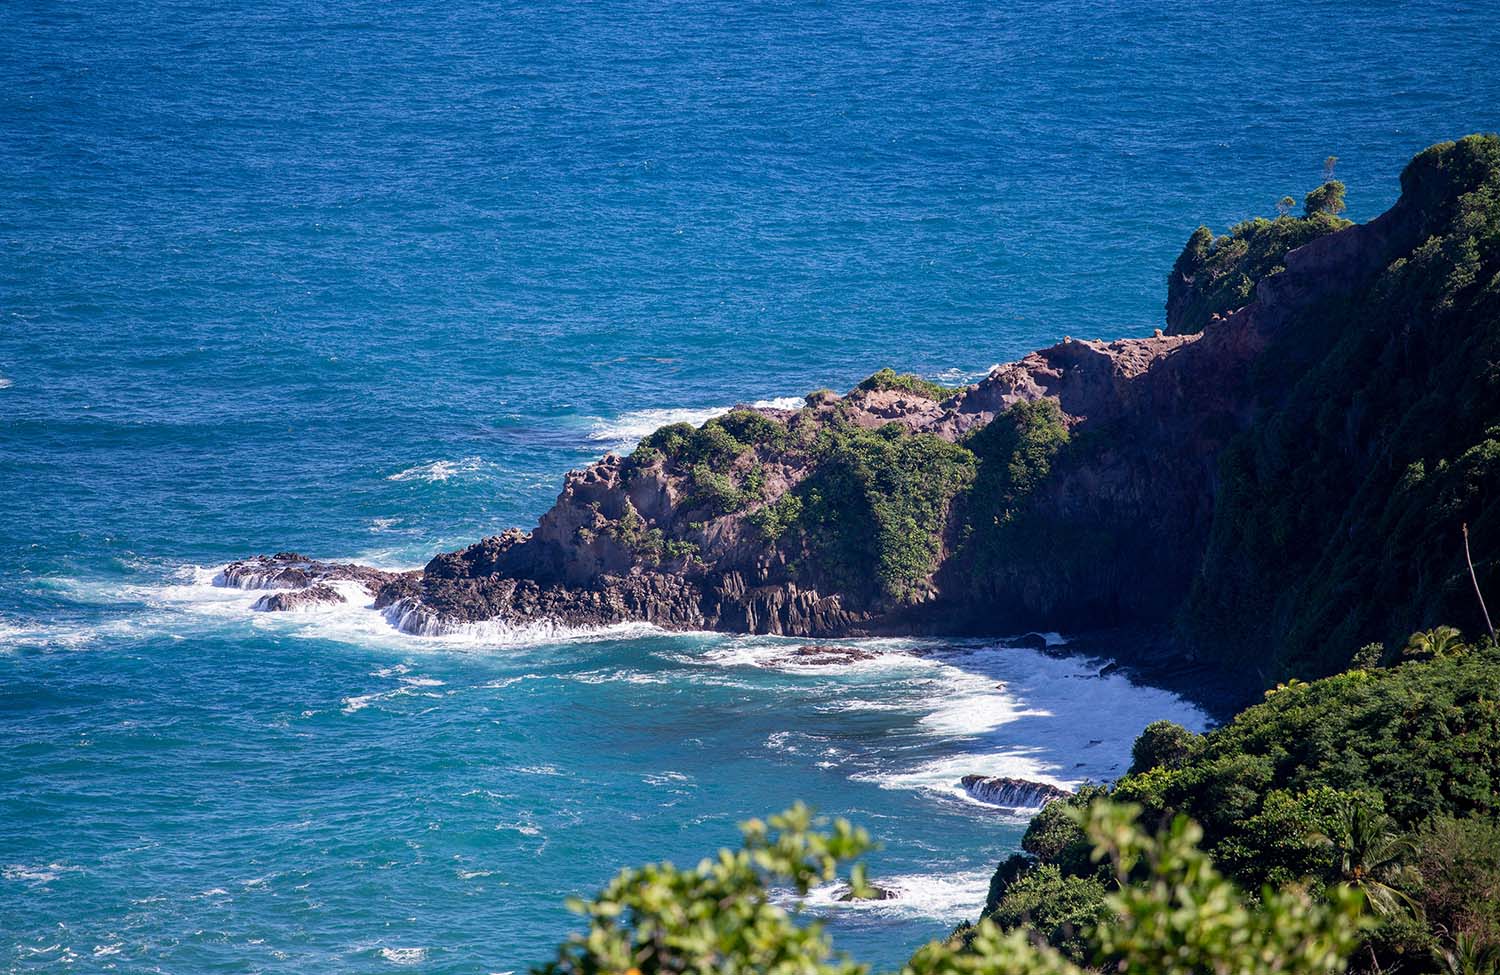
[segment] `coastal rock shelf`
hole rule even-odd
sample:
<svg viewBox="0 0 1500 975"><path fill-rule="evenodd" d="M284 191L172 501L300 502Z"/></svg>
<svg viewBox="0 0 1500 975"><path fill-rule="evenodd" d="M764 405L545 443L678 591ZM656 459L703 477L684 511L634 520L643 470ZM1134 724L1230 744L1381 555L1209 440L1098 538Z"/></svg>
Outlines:
<svg viewBox="0 0 1500 975"><path fill-rule="evenodd" d="M965 775L959 782L970 796L983 802L1010 809L1035 809L1073 794L1068 791L1051 784L1004 776L990 777L979 775Z"/></svg>

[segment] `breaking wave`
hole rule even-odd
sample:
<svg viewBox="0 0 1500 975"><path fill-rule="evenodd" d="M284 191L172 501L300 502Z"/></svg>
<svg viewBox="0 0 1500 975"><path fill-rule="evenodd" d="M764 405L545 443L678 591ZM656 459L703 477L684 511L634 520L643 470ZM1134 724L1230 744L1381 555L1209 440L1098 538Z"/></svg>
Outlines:
<svg viewBox="0 0 1500 975"><path fill-rule="evenodd" d="M456 477L464 477L484 472L489 466L481 457L472 456L453 460L438 460L425 464L414 466L387 476L386 480L399 482L410 481L421 481L429 483L443 482Z"/></svg>

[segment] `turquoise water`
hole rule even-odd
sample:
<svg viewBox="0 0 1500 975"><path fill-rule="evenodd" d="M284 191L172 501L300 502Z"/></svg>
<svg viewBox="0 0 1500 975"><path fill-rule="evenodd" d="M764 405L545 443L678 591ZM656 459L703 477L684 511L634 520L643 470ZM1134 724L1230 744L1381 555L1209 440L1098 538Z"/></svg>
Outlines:
<svg viewBox="0 0 1500 975"><path fill-rule="evenodd" d="M398 567L540 514L564 472L669 420L851 383L887 364L954 382L1058 338L1142 334L1160 323L1166 269L1194 225L1224 226L1316 184L1331 153L1359 220L1392 203L1402 162L1430 142L1500 126L1500 19L1494 4L1018 4L982 8L920 3L673 5L19 3L6 5L0 64L0 905L0 964L12 971L321 972L524 970L570 929L561 898L596 888L621 864L666 856L685 862L734 837L734 822L802 798L865 822L886 844L873 866L902 897L851 910L814 897L844 946L888 967L978 908L992 863L1016 846L1021 819L965 800L953 784L965 772L1033 774L1065 782L1116 775L1136 729L1159 716L1202 722L1185 702L1096 673L1098 664L976 644L880 642L877 660L824 670L778 664L776 640L646 633L426 640L400 636L359 607L277 618L251 614L246 596L206 584L218 563L281 548Z"/></svg>

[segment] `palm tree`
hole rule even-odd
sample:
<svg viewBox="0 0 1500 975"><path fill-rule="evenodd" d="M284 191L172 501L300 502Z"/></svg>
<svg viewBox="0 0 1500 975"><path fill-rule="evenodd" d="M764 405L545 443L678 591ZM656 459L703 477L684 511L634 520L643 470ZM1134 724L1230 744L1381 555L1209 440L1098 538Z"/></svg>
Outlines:
<svg viewBox="0 0 1500 975"><path fill-rule="evenodd" d="M1455 938L1452 949L1443 949L1436 952L1445 975L1496 975L1500 970L1500 947L1483 941L1472 935L1460 932Z"/></svg>
<svg viewBox="0 0 1500 975"><path fill-rule="evenodd" d="M1362 891L1370 908L1382 918L1418 911L1417 903L1401 888L1411 885L1417 878L1414 870L1403 862L1413 851L1411 841L1393 831L1388 817L1373 812L1363 803L1350 802L1345 805L1333 836L1322 835L1317 838L1335 850L1339 857L1340 880Z"/></svg>
<svg viewBox="0 0 1500 975"><path fill-rule="evenodd" d="M1456 628L1449 626L1439 626L1430 630L1416 632L1411 635L1403 652L1404 656L1411 658L1441 658L1459 655L1469 648L1463 642L1462 633Z"/></svg>

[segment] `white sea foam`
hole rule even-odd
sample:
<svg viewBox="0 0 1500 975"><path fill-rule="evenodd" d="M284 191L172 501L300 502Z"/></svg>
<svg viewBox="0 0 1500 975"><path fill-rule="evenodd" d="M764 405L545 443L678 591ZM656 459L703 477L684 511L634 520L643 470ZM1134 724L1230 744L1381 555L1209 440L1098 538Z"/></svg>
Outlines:
<svg viewBox="0 0 1500 975"><path fill-rule="evenodd" d="M826 662L811 665L805 660L792 655L797 648L809 644L806 640L791 640L783 638L731 636L720 638L725 642L701 655L677 658L680 662L709 663L729 667L753 667L805 675L847 675L887 670L920 669L926 665L908 653L921 642L905 639L862 639L855 641L843 641L840 646L853 646L872 655L868 658Z"/></svg>
<svg viewBox="0 0 1500 975"><path fill-rule="evenodd" d="M1206 728L1207 718L1198 708L1169 691L1133 685L1121 674L1100 675L1101 661L1072 657L1059 658L1028 649L998 648L965 653L947 662L935 658L943 690L912 702L926 711L918 724L950 744L945 753L905 768L868 771L855 775L890 789L912 789L965 802L985 805L962 788L959 779L968 774L1022 778L1073 790L1084 782L1114 780L1128 767L1130 745L1146 723L1167 717L1197 731Z"/></svg>
<svg viewBox="0 0 1500 975"><path fill-rule="evenodd" d="M849 767L851 778L889 789L918 791L943 800L996 808L970 795L959 783L965 775L1012 776L1072 790L1084 782L1116 779L1128 765L1130 744L1146 723L1166 717L1197 731L1206 726L1206 716L1190 703L1165 690L1135 686L1119 674L1101 675L1103 662L1079 657L1058 657L1037 650L971 641L947 642L891 639L842 641L872 654L869 658L812 668L787 656L796 643L779 637L735 637L699 654L681 654L682 662L741 668L771 669L818 680L803 687L816 698L812 709L823 712L905 712L916 716L914 729L929 741L898 763L883 757L881 748L864 755L826 755L826 741L802 729L774 730L763 742L768 751L813 758L820 767ZM1067 643L1059 634L1042 634L1050 648Z"/></svg>
<svg viewBox="0 0 1500 975"><path fill-rule="evenodd" d="M634 446L640 439L664 426L683 422L698 426L715 417L730 412L732 405L704 408L647 409L626 412L615 418L597 420L588 436L589 441L605 445L610 449L622 449ZM804 405L804 398L793 396L753 401L749 406L766 409L798 409Z"/></svg>
<svg viewBox="0 0 1500 975"><path fill-rule="evenodd" d="M976 370L957 367L951 367L933 375L934 380L950 386L960 386L971 385L987 378L1000 365L996 364L982 370Z"/></svg>
<svg viewBox="0 0 1500 975"><path fill-rule="evenodd" d="M427 949L423 947L386 947L380 949L380 956L395 965L404 966L418 965L426 961L427 955Z"/></svg>
<svg viewBox="0 0 1500 975"><path fill-rule="evenodd" d="M381 616L391 628L402 633L451 646L482 648L510 648L555 644L632 639L665 635L669 632L649 623L631 622L586 627L572 626L548 619L522 624L499 620L485 620L473 622L454 622L433 618L426 611L403 600L379 612Z"/></svg>
<svg viewBox="0 0 1500 975"><path fill-rule="evenodd" d="M847 885L835 882L811 889L802 902L808 910L823 915L847 911L899 918L919 918L958 919L975 916L986 900L992 870L956 871L922 874L873 875L871 881L874 885L892 893L894 897L882 900L838 900L849 891ZM794 902L794 898L783 894L778 900L785 904Z"/></svg>
<svg viewBox="0 0 1500 975"><path fill-rule="evenodd" d="M0 869L0 877L9 881L39 885L56 881L62 874L77 872L83 868L53 862L42 865L10 864Z"/></svg>
<svg viewBox="0 0 1500 975"><path fill-rule="evenodd" d="M479 456L471 456L453 460L439 460L411 467L387 476L386 480L399 482L417 480L433 483L446 481L452 478L481 473L490 466Z"/></svg>
<svg viewBox="0 0 1500 975"><path fill-rule="evenodd" d="M312 603L288 612L256 612L251 609L256 600L279 589L243 589L212 584L224 567L187 566L177 572L177 581L164 586L123 587L115 593L144 601L153 609L166 610L173 618L155 621L169 627L179 627L184 617L219 623L242 620L255 627L292 637L404 650L464 650L513 649L556 644L629 639L664 635L668 632L647 623L627 623L593 627L571 627L550 621L519 625L496 621L453 623L433 621L401 604L376 611L371 595L356 581L335 581L327 583L346 598L344 603ZM6 632L0 622L0 646L4 645ZM644 675L635 682L646 682L652 678Z"/></svg>
<svg viewBox="0 0 1500 975"><path fill-rule="evenodd" d="M0 376L0 389L10 388L13 384L12 380L4 376Z"/></svg>

